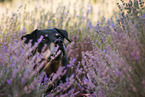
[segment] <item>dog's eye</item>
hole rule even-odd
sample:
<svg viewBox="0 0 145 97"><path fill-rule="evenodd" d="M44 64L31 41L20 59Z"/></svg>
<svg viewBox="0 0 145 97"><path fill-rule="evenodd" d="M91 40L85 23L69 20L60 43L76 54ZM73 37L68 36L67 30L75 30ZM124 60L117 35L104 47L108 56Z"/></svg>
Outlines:
<svg viewBox="0 0 145 97"><path fill-rule="evenodd" d="M43 38L42 41L47 41L48 39L47 38Z"/></svg>

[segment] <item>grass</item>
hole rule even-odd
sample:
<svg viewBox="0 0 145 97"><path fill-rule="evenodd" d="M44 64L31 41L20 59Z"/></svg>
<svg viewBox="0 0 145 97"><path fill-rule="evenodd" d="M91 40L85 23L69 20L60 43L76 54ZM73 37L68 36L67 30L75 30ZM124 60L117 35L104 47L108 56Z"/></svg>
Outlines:
<svg viewBox="0 0 145 97"><path fill-rule="evenodd" d="M51 28L55 27L67 30L72 41L70 44L66 42L66 46L68 59L68 77L66 83L61 83L48 94L47 97L61 96L62 97L73 97L79 95L89 95L89 97L143 97L145 94L144 90L145 88L145 64L145 39L144 41L145 33L145 14L144 3L139 0L130 0L127 2L120 0L120 3L116 4L120 11L112 16L112 18L106 20L103 16L95 25L91 18L93 9L88 8L87 10L82 11L80 10L85 9L79 1L77 4L81 4L78 10L74 9L70 12L71 7L63 5L57 7L57 12L45 10L53 7L49 6L45 8L41 7L36 7L30 11L27 11L27 7L21 6L19 8L16 12L13 12L11 16L5 16L1 17L0 32L0 75L0 96L5 97L31 97L43 97L46 89L53 84L56 85L55 82L57 80L64 74L63 68L59 68L58 72L56 74L52 74L50 78L45 78L45 82L42 86L41 82L42 78L45 74L43 71L42 74L37 74L37 71L31 69L35 65L35 61L39 61L41 57L38 53L30 59L26 58L34 48L30 49L31 44L25 45L20 38L23 34L29 33L36 28L41 29ZM42 63L40 66L44 65Z"/></svg>

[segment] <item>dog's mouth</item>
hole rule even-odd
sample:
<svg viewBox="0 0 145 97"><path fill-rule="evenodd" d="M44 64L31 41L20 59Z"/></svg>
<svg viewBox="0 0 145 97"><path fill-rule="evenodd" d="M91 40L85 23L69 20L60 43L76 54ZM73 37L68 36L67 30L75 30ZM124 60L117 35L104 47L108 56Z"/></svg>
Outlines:
<svg viewBox="0 0 145 97"><path fill-rule="evenodd" d="M48 70L46 69L50 67L52 62L57 61L55 62L60 61L56 59L58 58L59 60L59 55L63 54L62 53L61 47L60 46L53 43L51 43L49 49L48 49L42 54L43 58L41 59L47 61L46 64L45 64L43 69L46 70Z"/></svg>

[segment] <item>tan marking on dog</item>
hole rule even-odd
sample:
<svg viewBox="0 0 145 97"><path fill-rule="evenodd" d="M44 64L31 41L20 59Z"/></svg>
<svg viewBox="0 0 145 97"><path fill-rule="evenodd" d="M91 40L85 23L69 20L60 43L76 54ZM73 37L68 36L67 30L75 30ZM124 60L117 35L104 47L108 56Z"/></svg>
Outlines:
<svg viewBox="0 0 145 97"><path fill-rule="evenodd" d="M53 43L51 43L49 48L44 52L43 57L45 59L47 59L50 55L55 53L55 44Z"/></svg>
<svg viewBox="0 0 145 97"><path fill-rule="evenodd" d="M56 35L57 36L58 36L57 32Z"/></svg>
<svg viewBox="0 0 145 97"><path fill-rule="evenodd" d="M56 66L60 66L60 62L59 62L61 59L57 61L55 61L55 58L59 56L61 53L60 49L56 55L51 57L51 60L47 63L45 65L44 70L50 67L50 64L54 64L52 65L56 64Z"/></svg>
<svg viewBox="0 0 145 97"><path fill-rule="evenodd" d="M61 64L63 63L61 61L62 59L57 60L57 61L54 59L52 59L52 60L45 64L44 71L48 74L50 75L52 73L56 73L57 69L58 71L59 66L63 66ZM53 68L53 69L52 70L52 68Z"/></svg>
<svg viewBox="0 0 145 97"><path fill-rule="evenodd" d="M43 58L47 60L50 56L51 55L53 54L55 56L51 56L51 57L50 61L45 63L44 65L44 69L43 69L47 74L51 74L53 71L54 73L58 70L59 66L63 66L60 64L62 64L61 60L62 60L60 56L60 59L56 61L55 58L59 56L61 54L61 50L60 49L57 53L57 51L59 47L57 46L56 48L54 43L51 43L49 47L50 48L46 50L43 55Z"/></svg>
<svg viewBox="0 0 145 97"><path fill-rule="evenodd" d="M43 57L45 59L46 59L51 55L51 51L48 49L44 52Z"/></svg>
<svg viewBox="0 0 145 97"><path fill-rule="evenodd" d="M48 37L47 33L45 36L46 37Z"/></svg>
<svg viewBox="0 0 145 97"><path fill-rule="evenodd" d="M50 49L51 53L54 53L56 51L55 44L53 43L50 44Z"/></svg>

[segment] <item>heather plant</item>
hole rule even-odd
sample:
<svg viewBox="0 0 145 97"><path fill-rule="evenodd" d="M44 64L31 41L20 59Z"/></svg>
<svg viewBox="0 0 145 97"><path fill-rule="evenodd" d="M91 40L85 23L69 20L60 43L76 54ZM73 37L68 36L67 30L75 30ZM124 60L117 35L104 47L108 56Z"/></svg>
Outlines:
<svg viewBox="0 0 145 97"><path fill-rule="evenodd" d="M0 80L0 95L3 97L3 96L18 97L23 97L33 95L43 95L41 94L45 91L41 89L41 87L40 83L42 78L44 74L44 73L38 76L37 74L38 70L33 70L33 66L35 65L35 60L39 61L41 59L37 56L39 55L33 57L30 61L30 59L28 59L28 56L32 50L33 49L28 49L32 46L29 44L28 46L24 45L23 41L18 41L18 39L11 39L13 40L9 43L8 44L4 43L2 44L0 56L1 61L0 62L0 75L1 73ZM9 46L6 46L7 45Z"/></svg>
<svg viewBox="0 0 145 97"><path fill-rule="evenodd" d="M137 96L139 97L144 96L144 92L141 90L144 90L144 62L145 64L144 57L144 23L144 3L140 1L132 1L126 3L122 0L124 6L126 10L122 10L120 7L121 12L120 16L116 20L116 22L113 22L113 20L108 20L106 23L104 18L101 19L103 20L94 27L95 28L97 33L93 33L93 37L90 35L91 40L92 38L94 39L94 43L89 42L86 38L82 39L81 42L76 41L68 45L69 49L67 50L69 50L68 54L72 57L70 61L73 66L78 83L81 83L82 90L86 92L95 96L103 97L106 96L124 96L128 97L129 96L133 96L131 97ZM125 15L125 11L129 9L126 7L130 7L131 12L127 12ZM87 51L82 50L83 46L87 47ZM126 6L131 3L130 2L133 4L130 6ZM75 40L79 37L75 37L74 40ZM71 52L70 47L73 48ZM86 40L88 41L84 43L85 39ZM77 44L79 44L80 43L79 47ZM133 13L136 12L137 14ZM85 44L88 43L87 45Z"/></svg>
<svg viewBox="0 0 145 97"><path fill-rule="evenodd" d="M24 44L24 41L20 41L17 39L13 37L15 39L11 39L11 42L7 44L6 43L1 45L0 62L0 95L3 97L8 96L13 97L21 97L30 96L39 97L43 96L47 88L53 86L51 85L55 86L56 82L61 79L61 75L62 77L65 73L64 68L62 67L60 67L56 73L55 75L53 72L49 79L46 77L44 72L39 73L40 67L41 69L45 62L40 63L36 69L34 69L34 66L41 61L42 56L43 58L43 53L41 54L37 53L33 56L31 56L31 52L37 47L38 43L43 39L39 39L38 41L40 41L37 43L31 48L31 42L27 45L28 44ZM65 84L61 84L52 91L47 96L49 97L62 94L63 93L71 86L74 81L73 76L69 78L72 80L68 80ZM72 95L71 92L75 89L71 89L66 95ZM44 83L42 83L42 81L44 78Z"/></svg>
<svg viewBox="0 0 145 97"><path fill-rule="evenodd" d="M117 26L113 32L115 34L117 33L117 35L113 35L113 43L116 44L116 48L120 51L120 55L123 56L123 57L128 65L128 68L126 68L126 79L130 82L127 82L127 84L128 92L129 96L143 96L144 94L145 93L141 90L144 89L143 81L144 83L144 62L145 64L144 57L145 52L144 47L145 46L144 44L145 42L143 36L144 38L144 3L139 0L140 1L135 0L133 3L133 1L129 1L131 2L125 4L125 9L130 10L126 15L122 15L122 17L119 24L121 25L119 26ZM127 6L128 5L130 6Z"/></svg>
<svg viewBox="0 0 145 97"><path fill-rule="evenodd" d="M97 97L129 97L127 96L136 97L143 97L145 94L144 90L145 86L145 77L144 79L145 71L145 48L145 39L144 41L145 33L145 16L144 3L140 0L129 0L129 2L125 2L124 0L119 0L122 2L117 4L120 11L116 14L113 15L111 19L107 19L104 17L94 25L90 17L92 10L90 6L87 11L78 13L74 8L74 14L70 14L69 9L63 4L57 8L57 12L45 11L43 7L35 8L35 10L31 12L24 11L20 12L21 8L15 13L7 19L3 17L2 22L7 21L7 25L1 25L0 42L1 47L0 48L1 51L0 56L0 96L30 96L39 97L43 96L52 97L56 96L65 97L72 97L80 95L82 96ZM31 44L25 45L22 40L19 39L22 35L32 31L32 29L36 28L42 29L54 27L59 28L64 28L67 30L72 41L70 44L66 43L66 47L68 59L68 71L64 71L60 67L56 74L53 73L49 78L44 78L45 80L43 84L40 82L45 74L43 71L41 74L36 73L39 71L33 69L32 67L41 59L41 55L37 53L36 55L29 58L28 57L32 50L36 47L38 43L31 49ZM61 83L57 86L56 82L66 72L68 75L66 83ZM52 86L55 86L51 92L46 95L43 94L47 88ZM37 17L33 15L37 12ZM81 10L85 7L82 7L78 10ZM42 63L40 67L44 64Z"/></svg>

